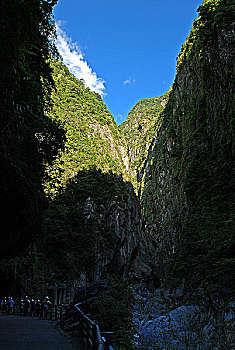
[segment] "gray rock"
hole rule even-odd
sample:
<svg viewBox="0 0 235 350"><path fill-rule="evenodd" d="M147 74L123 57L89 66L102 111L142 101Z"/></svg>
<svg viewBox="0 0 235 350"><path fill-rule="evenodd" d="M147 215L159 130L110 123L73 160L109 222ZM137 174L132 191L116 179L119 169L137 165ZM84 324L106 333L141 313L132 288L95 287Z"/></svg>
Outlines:
<svg viewBox="0 0 235 350"><path fill-rule="evenodd" d="M207 312L203 305L181 305L176 307L176 301L173 294L168 291L164 291L160 288L153 293L148 293L143 288L135 290L136 296L136 303L133 312L133 322L137 331L134 341L138 349L175 350L209 350L216 349L220 350L235 349L234 323L234 303L228 304L218 318L214 318L211 314Z"/></svg>
<svg viewBox="0 0 235 350"><path fill-rule="evenodd" d="M175 349L180 350L189 349L188 347L190 344L190 349L197 349L198 341L197 342L198 336L195 332L183 328L182 325L174 321L168 316L161 316L156 319L146 322L142 327L141 331L139 335L139 345L147 347L149 349L158 349L159 347L162 349Z"/></svg>
<svg viewBox="0 0 235 350"><path fill-rule="evenodd" d="M169 349L180 350L189 349L189 344L191 350L198 349L200 337L196 330L198 321L199 323L199 307L193 305L181 306L168 313L166 313L164 309L164 314L160 315L159 314L164 308L159 297L157 299L148 301L145 305L144 311L147 312L147 306L151 306L148 314L142 315L142 319L139 320L138 329L138 339L135 339L140 349L144 347L148 349ZM134 318L137 319L137 311Z"/></svg>
<svg viewBox="0 0 235 350"><path fill-rule="evenodd" d="M180 327L183 327L188 329L194 326L196 325L194 324L198 321L199 315L199 306L189 305L187 306L181 306L175 309L169 313L169 316L174 323L180 325Z"/></svg>

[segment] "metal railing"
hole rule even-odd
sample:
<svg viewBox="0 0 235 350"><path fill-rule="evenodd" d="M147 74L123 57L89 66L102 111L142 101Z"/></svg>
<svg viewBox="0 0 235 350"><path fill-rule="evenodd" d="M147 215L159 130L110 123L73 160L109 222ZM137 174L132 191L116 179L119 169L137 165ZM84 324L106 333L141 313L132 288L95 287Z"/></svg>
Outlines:
<svg viewBox="0 0 235 350"><path fill-rule="evenodd" d="M103 350L105 349L100 330L98 324L97 324L87 317L79 307L82 303L80 303L75 305L75 308L78 314L79 318L79 323L78 328L82 331L82 335L84 338L86 342L86 346L87 350Z"/></svg>
<svg viewBox="0 0 235 350"><path fill-rule="evenodd" d="M53 305L48 309L47 314L45 317L51 320L56 320L54 321L61 320L66 311L68 306L61 304L63 305Z"/></svg>
<svg viewBox="0 0 235 350"><path fill-rule="evenodd" d="M59 305L56 305L52 304L47 311L46 311L42 309L41 310L38 314L36 311L36 310L31 309L31 311L26 313L25 312L24 310L21 310L20 306L17 304L16 304L11 312L8 310L6 310L4 314L8 314L6 315L12 314L20 316L27 316L45 318L52 320L58 320L62 319L63 316L66 311L68 306L63 304Z"/></svg>

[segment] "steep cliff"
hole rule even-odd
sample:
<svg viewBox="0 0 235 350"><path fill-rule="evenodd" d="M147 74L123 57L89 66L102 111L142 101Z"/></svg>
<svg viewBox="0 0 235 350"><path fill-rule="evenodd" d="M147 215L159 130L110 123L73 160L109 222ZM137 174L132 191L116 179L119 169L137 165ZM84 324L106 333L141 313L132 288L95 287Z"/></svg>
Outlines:
<svg viewBox="0 0 235 350"><path fill-rule="evenodd" d="M108 111L100 96L85 88L83 82L76 79L61 62L52 62L56 89L52 96L53 104L51 111L52 118L58 119L64 123L67 138L64 150L48 170L48 180L45 185L50 201L48 210L45 214L45 242L43 246L43 253L51 270L59 280L65 279L70 280L79 279L80 274L88 271L90 280L98 279L106 273L114 273L124 277L131 276L137 279L147 278L150 270L143 262L143 250L141 240L142 222L138 200L130 183L125 182L129 177L128 161L126 143L112 116Z"/></svg>
<svg viewBox="0 0 235 350"><path fill-rule="evenodd" d="M162 121L161 113L163 110L168 100L169 92L159 97L141 100L134 106L128 115L127 120L119 126L125 137L127 143L129 160L130 162L130 171L132 182L136 190L141 193L144 181L144 167L149 148L156 137Z"/></svg>
<svg viewBox="0 0 235 350"><path fill-rule="evenodd" d="M234 2L230 0L205 0L198 10L199 18L194 21L193 28L178 57L177 72L168 103L163 113L163 122L153 152L149 154L147 171L142 199L143 214L146 222L147 242L150 248L159 279L164 278L172 285L179 285L183 280L194 288L196 286L206 287L214 282L226 290L234 285L234 254L235 250L234 229L234 121L234 25L235 11Z"/></svg>
<svg viewBox="0 0 235 350"><path fill-rule="evenodd" d="M52 9L56 1L44 2L33 0L29 2L13 0L12 1L2 0L0 6L1 10L0 23L1 27L0 78L0 116L1 120L0 141L0 230L1 234L0 259L12 257L26 250L34 236L41 233L41 217L45 202L45 198L42 185L46 164L52 161L63 142L63 133L58 124L50 119L46 112L45 99L49 100L53 85L50 68L47 60L55 50L55 46L53 42L54 24L52 17Z"/></svg>
<svg viewBox="0 0 235 350"><path fill-rule="evenodd" d="M28 294L41 297L45 292L46 284L52 285L65 282L70 285L77 285L82 284L84 273L88 278L89 282L112 275L118 278L131 278L138 281L150 279L151 269L145 264L145 253L143 248L142 229L143 229L139 201L131 183L127 181L129 177L128 162L126 143L112 116L108 111L100 96L85 88L83 82L76 79L60 61L52 61L52 66L56 89L52 95L52 104L50 108L50 118L63 124L66 134L65 146L51 166L47 167L47 177L44 184L47 197L48 205L43 217L44 236L38 236L26 253L10 263L4 263L4 273L9 276L17 276L17 283L23 285Z"/></svg>
<svg viewBox="0 0 235 350"><path fill-rule="evenodd" d="M51 266L58 279L62 280L66 278L68 280L79 279L80 274L87 272L90 281L103 277L107 274L112 273L121 277L131 277L137 280L148 278L150 270L143 262L144 254L142 245L141 230L142 226L141 221L139 204L131 184L123 182L122 177L109 173L103 173L99 170L81 170L69 183L64 191L52 201L47 214L45 224L46 239L44 247L44 252L49 266Z"/></svg>
<svg viewBox="0 0 235 350"><path fill-rule="evenodd" d="M70 73L64 64L59 61L51 63L53 71L53 77L56 89L52 96L52 106L50 115L53 119L58 120L63 123L66 133L66 141L64 150L48 170L48 181L46 184L47 191L52 195L57 193L60 187L64 188L68 180L74 177L79 170L93 168L101 169L105 172L110 170L117 174L121 174L128 180L128 159L125 141L116 124L112 116L103 102L99 94L93 93L87 88L85 88L83 81L76 79L74 75Z"/></svg>

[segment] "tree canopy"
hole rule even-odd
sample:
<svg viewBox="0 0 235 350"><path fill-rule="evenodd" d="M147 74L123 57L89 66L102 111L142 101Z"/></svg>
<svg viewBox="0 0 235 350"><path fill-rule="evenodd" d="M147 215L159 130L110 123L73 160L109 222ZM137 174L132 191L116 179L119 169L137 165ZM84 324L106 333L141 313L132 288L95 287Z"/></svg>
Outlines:
<svg viewBox="0 0 235 350"><path fill-rule="evenodd" d="M0 149L0 183L1 199L0 230L2 235L1 258L15 255L26 248L33 234L40 231L40 218L44 203L44 196L42 187L45 165L52 161L63 142L63 130L56 121L49 118L48 113L50 96L53 85L53 81L51 77L51 70L48 59L52 55L56 54L53 38L55 34L55 27L52 15L52 10L57 0L2 0L1 5L2 15L0 19L1 27L1 52L0 62L1 76L0 80L1 98L1 126Z"/></svg>

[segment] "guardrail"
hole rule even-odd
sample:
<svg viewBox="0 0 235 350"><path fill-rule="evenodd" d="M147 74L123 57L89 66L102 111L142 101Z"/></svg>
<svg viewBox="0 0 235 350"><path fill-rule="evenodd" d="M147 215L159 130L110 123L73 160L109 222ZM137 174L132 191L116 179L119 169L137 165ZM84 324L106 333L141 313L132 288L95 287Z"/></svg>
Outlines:
<svg viewBox="0 0 235 350"><path fill-rule="evenodd" d="M40 312L38 314L35 309L31 309L30 312L25 313L25 310L20 309L20 307L17 303L14 307L13 311L12 309L12 314L16 315L21 316L29 316L33 317L37 316L42 318L46 318L52 320L58 320L62 319L63 316L67 309L67 306L63 304L59 305L56 305L52 304L46 312L43 308L42 308ZM7 309L5 312L5 314L11 314Z"/></svg>
<svg viewBox="0 0 235 350"><path fill-rule="evenodd" d="M63 305L53 305L48 309L47 314L45 317L52 320L61 320L63 316L67 309L67 306L62 304Z"/></svg>
<svg viewBox="0 0 235 350"><path fill-rule="evenodd" d="M82 335L86 341L86 346L88 350L104 350L105 348L104 344L98 324L97 324L87 317L79 307L82 304L77 304L76 303L75 308L79 316L79 327L82 331Z"/></svg>

